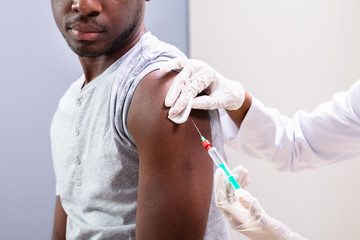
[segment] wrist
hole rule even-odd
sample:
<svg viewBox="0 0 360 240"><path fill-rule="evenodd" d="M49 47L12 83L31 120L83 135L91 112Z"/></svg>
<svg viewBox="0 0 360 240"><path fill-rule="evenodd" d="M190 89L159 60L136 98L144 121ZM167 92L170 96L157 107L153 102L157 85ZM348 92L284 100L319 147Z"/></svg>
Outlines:
<svg viewBox="0 0 360 240"><path fill-rule="evenodd" d="M254 240L262 240L266 239L279 240L292 240L288 238L287 238L282 224L275 219L272 218L265 213L264 214L259 220L258 220L254 226L247 226L243 229L239 231L237 231L241 233L248 237L249 239Z"/></svg>
<svg viewBox="0 0 360 240"><path fill-rule="evenodd" d="M239 109L235 110L226 110L227 113L235 124L236 124L239 129L241 125L241 124L246 116L247 113L251 106L252 100L252 99L251 95L246 92L245 93L245 98L243 103Z"/></svg>

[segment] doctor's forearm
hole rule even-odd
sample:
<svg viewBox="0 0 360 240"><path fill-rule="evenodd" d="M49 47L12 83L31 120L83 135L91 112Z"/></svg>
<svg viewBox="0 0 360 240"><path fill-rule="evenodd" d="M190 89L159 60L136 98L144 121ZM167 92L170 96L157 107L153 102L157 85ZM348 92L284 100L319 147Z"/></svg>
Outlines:
<svg viewBox="0 0 360 240"><path fill-rule="evenodd" d="M242 105L239 109L235 110L226 110L227 113L237 126L239 129L247 113L250 108L252 102L252 98L251 95L246 92L245 95L245 99Z"/></svg>

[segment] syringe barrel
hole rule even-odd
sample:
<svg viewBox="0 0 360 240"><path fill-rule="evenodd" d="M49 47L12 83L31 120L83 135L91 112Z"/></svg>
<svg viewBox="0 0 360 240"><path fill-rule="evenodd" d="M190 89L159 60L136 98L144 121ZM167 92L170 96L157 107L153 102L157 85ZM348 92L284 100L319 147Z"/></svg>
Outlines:
<svg viewBox="0 0 360 240"><path fill-rule="evenodd" d="M220 164L224 162L225 162L223 158L221 156L217 151L215 147L213 147L208 150L208 153L218 168Z"/></svg>
<svg viewBox="0 0 360 240"><path fill-rule="evenodd" d="M213 147L208 150L208 153L212 159L216 166L222 168L225 172L230 183L231 183L235 190L240 188L240 187L233 175L231 171L224 160L221 156L217 151L215 147Z"/></svg>

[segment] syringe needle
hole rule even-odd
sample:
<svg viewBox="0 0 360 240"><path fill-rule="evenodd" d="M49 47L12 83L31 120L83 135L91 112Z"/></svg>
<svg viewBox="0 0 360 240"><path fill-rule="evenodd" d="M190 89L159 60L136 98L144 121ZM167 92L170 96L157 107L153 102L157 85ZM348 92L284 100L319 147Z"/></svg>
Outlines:
<svg viewBox="0 0 360 240"><path fill-rule="evenodd" d="M202 135L199 130L197 126L196 125L193 120L191 120L193 123L200 136L202 137Z"/></svg>

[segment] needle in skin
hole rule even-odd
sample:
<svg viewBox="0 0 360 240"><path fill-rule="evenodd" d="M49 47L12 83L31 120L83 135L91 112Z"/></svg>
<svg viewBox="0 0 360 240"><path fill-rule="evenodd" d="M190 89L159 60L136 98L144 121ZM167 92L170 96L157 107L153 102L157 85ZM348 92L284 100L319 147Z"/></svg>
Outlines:
<svg viewBox="0 0 360 240"><path fill-rule="evenodd" d="M201 138L202 142L206 140L202 135L198 128L194 122L195 121L191 120L193 123Z"/></svg>
<svg viewBox="0 0 360 240"><path fill-rule="evenodd" d="M196 125L193 120L191 120L195 127L201 137L202 137L202 135L199 130L197 126Z"/></svg>

